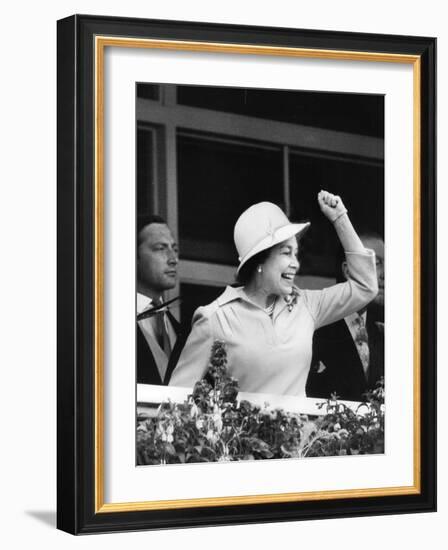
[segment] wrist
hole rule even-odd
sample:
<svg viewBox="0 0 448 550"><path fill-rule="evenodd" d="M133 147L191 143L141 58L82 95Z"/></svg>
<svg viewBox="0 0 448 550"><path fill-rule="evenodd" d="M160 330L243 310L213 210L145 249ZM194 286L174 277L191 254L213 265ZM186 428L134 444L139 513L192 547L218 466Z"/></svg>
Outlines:
<svg viewBox="0 0 448 550"><path fill-rule="evenodd" d="M332 221L333 225L337 223L336 222L341 220L343 217L343 216L347 215L347 210L344 206L344 209L339 213L336 216Z"/></svg>

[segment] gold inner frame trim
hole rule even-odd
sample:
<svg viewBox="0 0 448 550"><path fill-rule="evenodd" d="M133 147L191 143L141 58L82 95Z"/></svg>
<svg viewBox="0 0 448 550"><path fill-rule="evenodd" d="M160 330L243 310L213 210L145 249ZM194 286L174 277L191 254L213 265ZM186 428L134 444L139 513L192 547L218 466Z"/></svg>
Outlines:
<svg viewBox="0 0 448 550"><path fill-rule="evenodd" d="M95 423L94 427L95 471L95 492L94 503L95 513L102 513L189 508L325 500L419 494L421 490L421 433L420 419L421 397L420 377L421 359L420 326L421 299L420 290L421 249L420 232L421 210L421 56L389 53L281 47L188 41L125 38L110 36L96 36L94 45L95 65L95 264L94 290L95 296L95 343L94 347L95 383ZM118 503L104 503L104 296L104 53L106 47L137 48L216 53L225 53L341 60L413 64L413 164L414 232L413 237L414 263L413 267L414 329L414 362L413 383L414 412L413 416L414 432L414 476L413 485L409 486L272 494Z"/></svg>

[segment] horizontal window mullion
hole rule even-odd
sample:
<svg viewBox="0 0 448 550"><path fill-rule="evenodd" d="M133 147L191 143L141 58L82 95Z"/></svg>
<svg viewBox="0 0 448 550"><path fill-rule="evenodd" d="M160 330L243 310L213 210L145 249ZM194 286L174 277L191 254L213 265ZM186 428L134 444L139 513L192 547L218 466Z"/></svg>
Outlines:
<svg viewBox="0 0 448 550"><path fill-rule="evenodd" d="M376 159L382 159L384 155L383 148L383 139L319 128L237 115L192 107L178 106L166 107L154 101L139 98L137 102L137 121L159 124L171 124L181 128L232 136L232 138L241 138L263 141L264 135L271 143L321 151L326 151Z"/></svg>

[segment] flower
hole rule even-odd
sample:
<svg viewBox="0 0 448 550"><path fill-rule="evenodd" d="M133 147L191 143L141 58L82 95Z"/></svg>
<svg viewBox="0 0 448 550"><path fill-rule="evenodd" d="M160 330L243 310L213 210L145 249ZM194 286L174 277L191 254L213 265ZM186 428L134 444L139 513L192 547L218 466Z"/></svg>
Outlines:
<svg viewBox="0 0 448 550"><path fill-rule="evenodd" d="M219 437L218 434L211 429L209 429L206 435L207 440L211 443L214 444L218 441Z"/></svg>
<svg viewBox="0 0 448 550"><path fill-rule="evenodd" d="M197 419L195 424L197 429L200 430L204 425L204 420L201 418L199 418Z"/></svg>
<svg viewBox="0 0 448 550"><path fill-rule="evenodd" d="M217 431L221 431L222 430L223 422L221 414L221 412L217 413L216 412L213 416L213 422L215 427Z"/></svg>

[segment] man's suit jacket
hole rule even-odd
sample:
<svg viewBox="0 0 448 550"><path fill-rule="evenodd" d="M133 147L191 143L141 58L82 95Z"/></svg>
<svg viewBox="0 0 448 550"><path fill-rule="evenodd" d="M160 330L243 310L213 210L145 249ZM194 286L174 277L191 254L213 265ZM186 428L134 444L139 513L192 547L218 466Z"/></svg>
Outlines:
<svg viewBox="0 0 448 550"><path fill-rule="evenodd" d="M164 385L168 384L170 378L186 340L186 337L181 329L181 325L169 311L167 315L172 326L177 336L176 341L171 354L164 379L162 380L154 357L150 348L142 331L137 322L137 340L136 344L137 366L137 383L147 384Z"/></svg>
<svg viewBox="0 0 448 550"><path fill-rule="evenodd" d="M374 389L377 381L384 375L384 329L382 324L377 324L367 312L367 327L369 350L369 362L368 377L366 377L356 346L346 322L342 320L319 329L315 332L313 342L313 357L305 391L309 397L328 398L332 393L336 393L340 399L358 401L364 400L363 394L370 389ZM326 367L322 372L318 372L320 361Z"/></svg>

